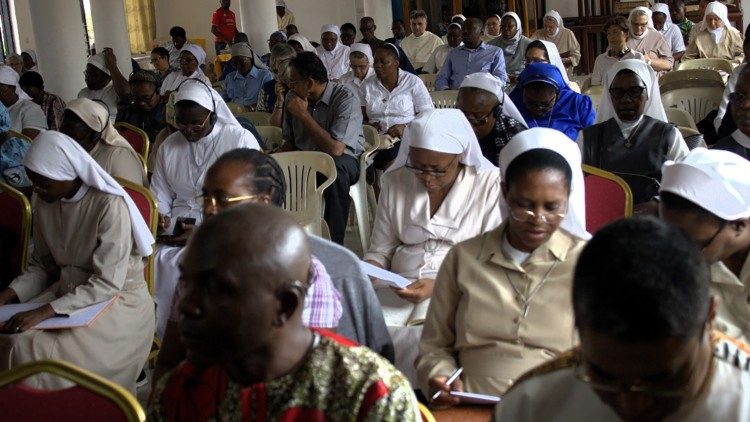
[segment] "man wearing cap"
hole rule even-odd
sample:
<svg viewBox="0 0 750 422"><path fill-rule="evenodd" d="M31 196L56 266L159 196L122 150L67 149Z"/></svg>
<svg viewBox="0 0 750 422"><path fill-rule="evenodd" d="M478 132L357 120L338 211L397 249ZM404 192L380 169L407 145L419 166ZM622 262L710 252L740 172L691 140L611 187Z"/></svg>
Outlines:
<svg viewBox="0 0 750 422"><path fill-rule="evenodd" d="M259 92L264 84L273 79L273 74L269 71L265 69L261 69L255 66L253 51L248 43L242 42L231 46L232 61L237 70L229 74L224 81L224 91L222 96L225 101L232 101L242 105L248 110L254 110L257 102Z"/></svg>
<svg viewBox="0 0 750 422"><path fill-rule="evenodd" d="M276 0L277 25L279 30L284 30L290 25L295 25L296 23L294 14L287 8L285 0ZM292 34L287 34L290 36Z"/></svg>
<svg viewBox="0 0 750 422"><path fill-rule="evenodd" d="M729 108L733 122L737 128L732 134L721 139L714 145L713 149L725 150L733 152L746 159L750 159L750 106L748 99L750 96L750 68L742 64L743 67L737 78L734 90L728 94L728 101L731 106Z"/></svg>
<svg viewBox="0 0 750 422"><path fill-rule="evenodd" d="M510 99L503 93L503 84L496 78L488 73L481 72L467 75L461 84L458 94L457 107L464 113L478 139L482 154L497 167L500 152L515 134L527 129L526 123L521 114Z"/></svg>
<svg viewBox="0 0 750 422"><path fill-rule="evenodd" d="M198 79L210 86L211 82L203 72L200 67L204 62L206 57L205 53L201 47L195 44L185 44L180 52L179 63L179 71L171 72L164 80L160 89L160 94L164 103L171 92L177 90L182 83L188 79Z"/></svg>
<svg viewBox="0 0 750 422"><path fill-rule="evenodd" d="M48 129L45 115L41 108L35 103L31 99L19 86L19 74L9 66L2 65L0 68L0 100L7 109L10 120L10 129L23 134L32 139L36 137L41 131Z"/></svg>
<svg viewBox="0 0 750 422"><path fill-rule="evenodd" d="M119 97L112 82L111 74L109 69L108 69L104 53L91 55L84 71L86 87L79 91L77 98L85 98L102 101L107 105L112 121L117 113L117 106Z"/></svg>
<svg viewBox="0 0 750 422"><path fill-rule="evenodd" d="M435 90L457 89L466 75L478 72L487 72L498 78L501 83L505 84L507 77L505 70L505 61L503 52L500 48L487 44L481 40L483 24L478 18L468 18L463 26L463 45L455 48L449 53L440 72L436 77Z"/></svg>
<svg viewBox="0 0 750 422"><path fill-rule="evenodd" d="M231 0L221 0L220 3L221 7L213 12L211 24L211 31L215 36L215 50L217 55L231 43L237 31L235 14L230 10Z"/></svg>
<svg viewBox="0 0 750 422"><path fill-rule="evenodd" d="M349 60L350 48L339 41L340 31L338 25L328 24L321 27L321 45L316 48L317 53L324 65L328 73L329 80L335 81L341 78L349 69Z"/></svg>
<svg viewBox="0 0 750 422"><path fill-rule="evenodd" d="M130 75L128 82L130 95L130 103L119 110L116 116L116 122L125 122L144 130L152 143L155 140L157 135L165 126L165 105L161 102L156 78L152 72L142 70L138 70Z"/></svg>
<svg viewBox="0 0 750 422"><path fill-rule="evenodd" d="M411 12L410 18L412 34L406 37L401 41L400 46L405 52L410 61L419 69L427 62L435 49L444 43L440 37L427 30L427 14L422 10L416 10Z"/></svg>
<svg viewBox="0 0 750 422"><path fill-rule="evenodd" d="M704 257L711 265L711 288L720 301L716 324L717 329L741 340L747 345L750 340L750 178L750 162L736 154L726 151L697 148L680 161L664 163L660 199L660 214L662 218L675 224L685 231L701 249Z"/></svg>
<svg viewBox="0 0 750 422"><path fill-rule="evenodd" d="M256 138L241 126L219 94L210 87L197 81L187 80L175 94L175 126L178 130L167 138L157 152L151 183L151 190L156 198L160 219L160 233L172 234L176 225L179 230L190 230L191 226L177 222L178 218L193 218L197 224L202 220L202 207L197 198L201 195L203 180L208 169L219 156L228 151L238 148L260 149ZM155 277L161 281L156 284L155 301L157 305L157 333L162 336L166 324L169 308L176 284L173 274L178 265L180 247L167 246L162 243L156 251ZM183 246L187 236L164 239L165 244Z"/></svg>

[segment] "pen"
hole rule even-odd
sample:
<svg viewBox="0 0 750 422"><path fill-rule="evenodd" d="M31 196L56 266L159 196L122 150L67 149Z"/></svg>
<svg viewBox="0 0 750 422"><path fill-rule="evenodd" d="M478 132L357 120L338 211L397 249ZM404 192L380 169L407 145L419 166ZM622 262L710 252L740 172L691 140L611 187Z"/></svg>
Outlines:
<svg viewBox="0 0 750 422"><path fill-rule="evenodd" d="M447 385L449 386L459 377L463 370L463 368L461 367L457 369L451 374L446 382ZM433 401L438 398L440 394L443 391L439 390L432 396L431 401Z"/></svg>

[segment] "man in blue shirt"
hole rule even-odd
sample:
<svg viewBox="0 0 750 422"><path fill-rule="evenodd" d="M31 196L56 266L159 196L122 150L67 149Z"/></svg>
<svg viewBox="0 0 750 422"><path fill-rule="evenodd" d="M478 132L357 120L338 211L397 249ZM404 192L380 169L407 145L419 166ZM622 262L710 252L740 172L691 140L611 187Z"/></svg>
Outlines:
<svg viewBox="0 0 750 422"><path fill-rule="evenodd" d="M483 22L476 18L468 18L463 25L463 39L464 45L455 48L449 53L441 70L437 76L435 86L436 90L459 89L461 83L467 75L480 72L487 72L498 78L505 85L507 78L503 52L500 48L486 44L481 39L483 26Z"/></svg>
<svg viewBox="0 0 750 422"><path fill-rule="evenodd" d="M232 101L242 105L250 111L254 110L258 97L258 95L264 83L274 78L272 73L267 70L258 68L255 64L253 51L248 43L234 43L231 48L232 60L237 70L229 74L224 81L224 87L223 98L227 101Z"/></svg>

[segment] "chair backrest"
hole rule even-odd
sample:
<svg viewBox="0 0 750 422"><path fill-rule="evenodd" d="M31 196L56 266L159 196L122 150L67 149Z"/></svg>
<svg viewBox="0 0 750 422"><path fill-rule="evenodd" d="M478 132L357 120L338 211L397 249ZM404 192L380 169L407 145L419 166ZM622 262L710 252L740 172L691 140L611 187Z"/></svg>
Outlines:
<svg viewBox="0 0 750 422"><path fill-rule="evenodd" d="M23 134L23 133L11 130L8 130L8 132L10 135L10 136L25 140L28 142L32 142L33 140L29 137L28 136Z"/></svg>
<svg viewBox="0 0 750 422"><path fill-rule="evenodd" d="M148 157L150 143L148 135L141 129L125 122L118 122L113 125L117 130L128 142L138 154L142 157L144 162L147 161Z"/></svg>
<svg viewBox="0 0 750 422"><path fill-rule="evenodd" d="M672 90L661 94L663 105L665 109L675 107L687 111L693 118L694 122L699 122L711 111L719 107L723 94L723 88L719 87L698 87L694 88L684 88Z"/></svg>
<svg viewBox="0 0 750 422"><path fill-rule="evenodd" d="M271 114L266 112L246 112L234 113L238 117L242 117L246 118L252 122L256 127L261 126L270 126Z"/></svg>
<svg viewBox="0 0 750 422"><path fill-rule="evenodd" d="M676 89L698 87L725 87L724 81L720 73L713 69L687 69L669 72L663 75L659 80L660 93L667 92Z"/></svg>
<svg viewBox="0 0 750 422"><path fill-rule="evenodd" d="M625 217L632 217L633 207L633 196L630 188L624 180L615 174L587 165L583 165L584 176L586 211L586 228L589 233L594 233L609 222Z"/></svg>
<svg viewBox="0 0 750 422"><path fill-rule="evenodd" d="M157 209L157 203L152 193L147 189L122 178L115 178L132 199L150 229L153 236L156 236L159 217ZM154 295L154 254L151 254L148 259L147 265L145 269L145 277L150 293Z"/></svg>
<svg viewBox="0 0 750 422"><path fill-rule="evenodd" d="M26 269L28 262L28 249L30 240L31 232L32 215L30 203L24 194L5 183L0 182L0 228L13 238L11 239L0 239L2 241L10 242L10 256L4 256L0 258L0 265L6 265L10 264L10 270L8 274L10 279L14 278L19 275Z"/></svg>
<svg viewBox="0 0 750 422"><path fill-rule="evenodd" d="M673 124L676 126L689 127L687 128L697 129L696 123L693 118L691 114L686 111L682 109L673 107L668 107L670 108L665 108L665 110L668 122Z"/></svg>
<svg viewBox="0 0 750 422"><path fill-rule="evenodd" d="M692 150L699 147L707 148L707 145L702 134L698 130L693 128L680 126L678 125L677 127L689 149Z"/></svg>
<svg viewBox="0 0 750 422"><path fill-rule="evenodd" d="M102 377L64 361L48 360L26 363L0 374L0 407L3 408L3 420L32 421L52 420L59 421L82 421L89 420L134 422L146 420L145 413L136 399L122 387ZM20 383L24 379L40 373L53 374L73 382L75 386L66 389L50 391L39 390Z"/></svg>
<svg viewBox="0 0 750 422"><path fill-rule="evenodd" d="M377 130L375 127L368 125L363 125L363 131L365 143L365 153L375 151L379 146L379 135Z"/></svg>
<svg viewBox="0 0 750 422"><path fill-rule="evenodd" d="M435 88L436 76L438 75L434 74L421 74L417 76L422 80L428 91L432 92Z"/></svg>
<svg viewBox="0 0 750 422"><path fill-rule="evenodd" d="M677 70L698 69L710 69L718 71L722 71L731 74L733 70L733 67L731 62L725 59L717 58L700 58L698 59L694 59L683 61L680 64Z"/></svg>
<svg viewBox="0 0 750 422"><path fill-rule="evenodd" d="M458 90L445 90L441 91L437 91L429 92L435 108L456 108Z"/></svg>
<svg viewBox="0 0 750 422"><path fill-rule="evenodd" d="M305 229L314 234L321 235L323 231L322 211L323 207L323 191L334 182L337 174L333 158L326 153L313 151L294 151L272 154L285 174L286 182L286 198L284 206ZM325 179L322 183L318 183L318 174L322 175Z"/></svg>
<svg viewBox="0 0 750 422"><path fill-rule="evenodd" d="M435 418L431 412L424 404L420 403L418 403L418 407L420 414L422 422L436 422Z"/></svg>
<svg viewBox="0 0 750 422"><path fill-rule="evenodd" d="M241 104L231 101L227 102L226 103L232 114L236 115L241 114L246 112L245 108Z"/></svg>
<svg viewBox="0 0 750 422"><path fill-rule="evenodd" d="M273 151L278 148L283 144L282 133L282 129L278 127L274 126L256 126L256 130L260 133L262 145L266 151Z"/></svg>

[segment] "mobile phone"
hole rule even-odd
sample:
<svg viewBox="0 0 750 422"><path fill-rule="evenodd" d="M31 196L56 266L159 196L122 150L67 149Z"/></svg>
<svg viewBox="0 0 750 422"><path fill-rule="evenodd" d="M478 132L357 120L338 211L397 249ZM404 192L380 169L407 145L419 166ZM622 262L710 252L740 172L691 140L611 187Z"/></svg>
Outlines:
<svg viewBox="0 0 750 422"><path fill-rule="evenodd" d="M182 224L193 225L196 223L196 218L178 217L175 224L173 231L172 236L179 236L183 234L184 234L184 228L183 230Z"/></svg>

